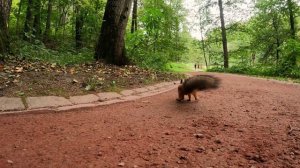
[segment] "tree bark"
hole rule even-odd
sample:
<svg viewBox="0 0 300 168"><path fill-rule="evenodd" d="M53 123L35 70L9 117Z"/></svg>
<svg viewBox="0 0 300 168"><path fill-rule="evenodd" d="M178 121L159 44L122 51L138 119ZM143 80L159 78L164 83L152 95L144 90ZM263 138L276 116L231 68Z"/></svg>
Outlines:
<svg viewBox="0 0 300 168"><path fill-rule="evenodd" d="M209 68L208 65L208 64L206 56L205 43L203 37L200 37L203 39L201 40L202 46L203 54L206 66L207 70Z"/></svg>
<svg viewBox="0 0 300 168"><path fill-rule="evenodd" d="M82 32L84 21L82 20L84 20L80 5L80 4L77 3L79 2L75 2L75 19L76 17L75 26L75 37L76 49L78 49L82 48L83 44L82 37Z"/></svg>
<svg viewBox="0 0 300 168"><path fill-rule="evenodd" d="M24 32L23 39L29 41L31 40L31 36L30 33L31 35L32 25L32 10L33 0L28 0L26 15L24 27Z"/></svg>
<svg viewBox="0 0 300 168"><path fill-rule="evenodd" d="M280 55L280 50L279 50L281 43L280 44L279 33L279 29L278 16L275 17L275 15L272 19L273 25L274 30L275 30L276 35L275 39L276 37L276 62L278 65L279 61Z"/></svg>
<svg viewBox="0 0 300 168"><path fill-rule="evenodd" d="M294 9L294 5L292 1L293 0L287 0L287 4L289 12L290 28L292 38L295 39L295 31L296 33L295 26L295 18L294 14L295 16Z"/></svg>
<svg viewBox="0 0 300 168"><path fill-rule="evenodd" d="M108 63L119 65L124 65L128 63L128 60L126 56L125 43L124 39L126 28L128 22L128 18L131 8L132 4L132 0L108 0L105 11L104 15L100 34L95 53L95 60L104 59Z"/></svg>
<svg viewBox="0 0 300 168"><path fill-rule="evenodd" d="M10 49L9 42L9 37L8 22L11 8L12 0L0 0L0 60L4 61L4 55L8 53Z"/></svg>
<svg viewBox="0 0 300 168"><path fill-rule="evenodd" d="M23 3L23 0L20 0L19 4L18 11L16 18L17 19L16 24L16 31L18 35L20 32L19 24L20 16L21 11Z"/></svg>
<svg viewBox="0 0 300 168"><path fill-rule="evenodd" d="M295 11L294 9L295 3L291 1L293 0L287 0L289 13L290 27L291 35L293 39L296 39L295 21ZM293 50L291 54L290 55L290 62L292 66L293 66L297 65L297 58L294 47Z"/></svg>
<svg viewBox="0 0 300 168"><path fill-rule="evenodd" d="M41 33L41 20L40 22L41 18L41 0L34 0L34 15L33 30L33 35L36 36L34 37L38 39L40 37Z"/></svg>
<svg viewBox="0 0 300 168"><path fill-rule="evenodd" d="M52 10L52 6L53 0L48 0L48 5L47 14L46 25L44 35L44 41L48 41L49 39L49 37L51 29L51 22Z"/></svg>
<svg viewBox="0 0 300 168"><path fill-rule="evenodd" d="M209 69L207 60L206 56L205 43L203 35L203 32L202 19L200 15L200 26L199 24L200 28L201 40L202 45L202 49L205 62L206 66L206 69L208 69L208 67Z"/></svg>
<svg viewBox="0 0 300 168"><path fill-rule="evenodd" d="M133 32L137 31L137 8L138 0L134 0L133 3L132 19L131 29L131 33L135 33Z"/></svg>
<svg viewBox="0 0 300 168"><path fill-rule="evenodd" d="M223 50L224 64L224 68L228 68L228 54L227 41L226 32L225 23L223 9L223 4L222 0L218 0L218 2L220 13L221 26L222 36Z"/></svg>

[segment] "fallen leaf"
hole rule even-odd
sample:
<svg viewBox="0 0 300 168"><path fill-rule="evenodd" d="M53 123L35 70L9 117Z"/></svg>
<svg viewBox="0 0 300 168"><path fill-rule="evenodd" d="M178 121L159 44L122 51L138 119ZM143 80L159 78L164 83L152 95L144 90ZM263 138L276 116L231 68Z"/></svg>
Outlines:
<svg viewBox="0 0 300 168"><path fill-rule="evenodd" d="M74 79L73 78L72 83L78 83L78 80Z"/></svg>
<svg viewBox="0 0 300 168"><path fill-rule="evenodd" d="M75 72L75 68L72 68L69 70L70 74L74 74Z"/></svg>
<svg viewBox="0 0 300 168"><path fill-rule="evenodd" d="M23 67L16 67L15 70L15 72L19 73L23 72Z"/></svg>
<svg viewBox="0 0 300 168"><path fill-rule="evenodd" d="M51 66L51 68L55 68L57 64L58 63L52 63Z"/></svg>
<svg viewBox="0 0 300 168"><path fill-rule="evenodd" d="M85 90L90 91L95 89L91 86L91 85L87 85L85 88Z"/></svg>

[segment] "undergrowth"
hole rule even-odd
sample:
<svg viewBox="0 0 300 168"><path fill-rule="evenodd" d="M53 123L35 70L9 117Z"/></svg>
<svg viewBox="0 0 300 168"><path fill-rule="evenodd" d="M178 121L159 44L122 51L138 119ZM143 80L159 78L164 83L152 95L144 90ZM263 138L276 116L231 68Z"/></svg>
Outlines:
<svg viewBox="0 0 300 168"><path fill-rule="evenodd" d="M236 66L232 66L229 68L225 69L222 67L214 67L207 70L207 71L212 72L225 72L229 73L242 74L256 76L269 77L273 77L280 80L289 79L299 83L300 81L300 67L298 66L291 68L287 71L282 70L282 67L278 66L238 66L234 65Z"/></svg>
<svg viewBox="0 0 300 168"><path fill-rule="evenodd" d="M45 44L37 40L32 43L27 42L22 40L17 40L12 43L12 51L15 56L13 56L19 59L24 59L34 61L43 61L52 63L56 63L63 66L64 65L71 65L75 64L86 63L94 61L93 55L93 51L92 50L87 48L83 48L79 50L72 49L70 46L62 44L60 48L54 49L50 49L45 46Z"/></svg>

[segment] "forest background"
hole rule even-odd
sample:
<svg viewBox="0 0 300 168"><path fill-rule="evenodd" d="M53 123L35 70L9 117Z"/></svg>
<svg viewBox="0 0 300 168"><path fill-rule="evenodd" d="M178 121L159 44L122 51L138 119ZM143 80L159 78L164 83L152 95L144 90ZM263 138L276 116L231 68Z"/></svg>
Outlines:
<svg viewBox="0 0 300 168"><path fill-rule="evenodd" d="M128 23L125 27L125 38L126 64L135 64L141 67L152 69L172 71L182 71L187 66L192 67L196 63L209 71L216 71L268 76L277 76L293 78L300 78L300 69L299 64L300 60L299 21L299 2L295 0L258 0L254 1L230 0L215 0L193 1L194 8L193 22L187 22L187 17L190 9L184 8L190 1L176 0L129 0ZM97 56L100 35L107 3L107 0L0 0L1 17L0 28L0 50L1 60L11 59L39 61L43 61L65 65L72 65L95 61L103 58ZM198 37L190 35L192 31L198 31ZM111 60L107 63L118 64L125 64Z"/></svg>

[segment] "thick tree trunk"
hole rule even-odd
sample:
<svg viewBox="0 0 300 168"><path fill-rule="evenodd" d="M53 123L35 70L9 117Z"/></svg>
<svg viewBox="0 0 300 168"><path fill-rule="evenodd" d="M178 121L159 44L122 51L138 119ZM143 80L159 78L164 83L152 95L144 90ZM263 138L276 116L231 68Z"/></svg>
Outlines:
<svg viewBox="0 0 300 168"><path fill-rule="evenodd" d="M48 41L49 39L49 37L51 29L51 24L52 8L52 4L53 0L48 0L48 5L47 14L46 25L44 35L44 41Z"/></svg>
<svg viewBox="0 0 300 168"><path fill-rule="evenodd" d="M132 19L131 29L131 33L134 33L137 29L137 6L138 0L134 0L133 4Z"/></svg>
<svg viewBox="0 0 300 168"><path fill-rule="evenodd" d="M0 0L0 60L2 60L3 62L4 56L5 54L9 52L9 36L8 23L10 12L12 0Z"/></svg>
<svg viewBox="0 0 300 168"><path fill-rule="evenodd" d="M218 2L220 13L221 26L222 36L223 50L224 64L224 68L228 68L228 54L227 41L226 32L225 23L223 9L223 4L222 0L218 0Z"/></svg>
<svg viewBox="0 0 300 168"><path fill-rule="evenodd" d="M80 5L76 2L75 5L75 13L76 17L75 26L75 37L76 49L78 49L82 48L83 44L82 37L82 31L84 22L83 19L84 19L83 16Z"/></svg>
<svg viewBox="0 0 300 168"><path fill-rule="evenodd" d="M40 12L41 8L41 0L34 0L34 16L33 31L33 36L34 34L35 38L39 38L41 34L41 10Z"/></svg>
<svg viewBox="0 0 300 168"><path fill-rule="evenodd" d="M100 59L104 59L108 63L119 65L124 65L128 63L128 60L126 56L125 43L124 38L129 15L131 8L132 0L108 0L105 11L104 15L100 34L95 53L95 59L99 60Z"/></svg>
<svg viewBox="0 0 300 168"><path fill-rule="evenodd" d="M33 22L32 24L32 10L33 0L28 0L27 9L25 21L24 28L24 32L23 39L29 41L31 40L31 36L30 33L31 35L32 26Z"/></svg>

